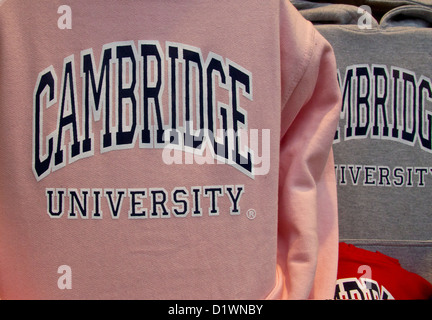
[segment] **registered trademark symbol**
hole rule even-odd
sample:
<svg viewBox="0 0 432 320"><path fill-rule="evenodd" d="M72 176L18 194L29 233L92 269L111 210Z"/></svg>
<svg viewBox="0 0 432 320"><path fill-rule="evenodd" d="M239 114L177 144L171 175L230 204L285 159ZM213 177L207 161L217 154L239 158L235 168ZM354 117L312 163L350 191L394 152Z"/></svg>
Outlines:
<svg viewBox="0 0 432 320"><path fill-rule="evenodd" d="M252 220L256 218L256 211L253 209L249 209L246 214L246 215L248 219Z"/></svg>

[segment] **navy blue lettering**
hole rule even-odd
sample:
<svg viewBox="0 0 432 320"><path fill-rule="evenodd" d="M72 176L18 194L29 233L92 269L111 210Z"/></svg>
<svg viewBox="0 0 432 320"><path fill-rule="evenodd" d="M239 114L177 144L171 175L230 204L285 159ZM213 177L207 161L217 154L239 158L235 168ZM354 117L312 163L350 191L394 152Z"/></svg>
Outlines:
<svg viewBox="0 0 432 320"><path fill-rule="evenodd" d="M116 134L116 141L117 145L132 145L134 140L137 123L137 103L135 95L136 77L136 59L131 45L117 46L118 72L118 99L117 103L118 113L118 130ZM131 63L130 69L132 77L130 86L125 88L123 76L124 75L123 66L123 59L129 59ZM132 114L129 120L130 124L130 130L124 131L123 125L125 124L123 110L125 106L122 100L128 100Z"/></svg>
<svg viewBox="0 0 432 320"><path fill-rule="evenodd" d="M419 117L418 124L419 124L418 129L421 145L428 150L432 150L432 136L431 132L432 128L432 116L430 112L427 113L427 120L425 124L424 117L425 112L424 107L424 93L428 94L427 95L427 99L428 97L431 102L432 94L432 90L430 81L423 79L419 86L419 90L418 113L418 119ZM427 128L427 137L424 136L424 130L423 128L424 124Z"/></svg>
<svg viewBox="0 0 432 320"><path fill-rule="evenodd" d="M49 71L44 74L41 77L38 84L34 99L34 134L33 168L38 179L42 176L47 173L50 168L51 163L51 159L53 151L53 138L48 138L48 148L46 157L41 161L41 137L43 120L42 116L43 112L43 106L42 102L41 102L46 90L48 89L48 101L53 102L55 99L55 90L56 90L54 77L51 71Z"/></svg>
<svg viewBox="0 0 432 320"><path fill-rule="evenodd" d="M63 85L60 108L60 115L57 130L58 134L57 143L57 150L55 154L55 166L59 165L64 162L63 151L63 130L72 130L71 138L73 142L71 146L71 158L80 154L80 143L78 140L78 132L75 95L73 64L73 60L66 63L63 78ZM68 104L70 108L66 108Z"/></svg>
<svg viewBox="0 0 432 320"><path fill-rule="evenodd" d="M237 88L237 84L240 84L243 88L243 92L249 94L251 93L251 80L249 75L238 69L232 65L229 65L229 74L231 78L232 89L232 98L231 102L233 122L233 130L236 134L234 138L234 144L233 159L235 163L250 172L252 171L252 166L251 153L247 151L247 156L246 158L239 153L239 123L246 124L245 114L239 110L239 97Z"/></svg>
<svg viewBox="0 0 432 320"><path fill-rule="evenodd" d="M110 84L111 80L110 73L110 61L112 57L112 50L109 48L103 51L101 64L99 72L95 71L98 75L98 81L96 86L95 72L93 63L92 54L85 54L82 58L82 63L84 82L84 129L83 152L87 152L93 149L91 136L90 121L91 114L90 111L92 109L93 114L100 114L100 104L105 103L105 116L103 140L103 147L106 148L112 146L112 139L110 131ZM93 94L90 96L90 89ZM95 116L98 120L100 116Z"/></svg>
<svg viewBox="0 0 432 320"><path fill-rule="evenodd" d="M141 55L143 59L143 125L141 142L145 144L150 144L153 139L152 138L153 133L151 129L151 114L150 109L153 104L157 124L156 135L156 143L164 143L163 135L164 133L162 118L161 106L159 97L162 84L162 65L161 54L156 44L141 44ZM157 71L157 78L153 86L150 80L150 67L149 58L154 57L157 63L155 67ZM152 104L149 102L152 101Z"/></svg>

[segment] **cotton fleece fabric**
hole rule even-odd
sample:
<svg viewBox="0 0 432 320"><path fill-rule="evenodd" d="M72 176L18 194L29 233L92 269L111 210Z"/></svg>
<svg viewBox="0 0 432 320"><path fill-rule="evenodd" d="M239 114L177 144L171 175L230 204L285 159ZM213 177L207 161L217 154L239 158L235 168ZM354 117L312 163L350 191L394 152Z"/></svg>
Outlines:
<svg viewBox="0 0 432 320"><path fill-rule="evenodd" d="M331 146L340 110L340 95L333 52L330 46L288 1L123 1L77 0L64 7L64 1L21 1L5 0L0 9L0 299L324 299L333 297L337 270L338 234L336 189Z"/></svg>
<svg viewBox="0 0 432 320"><path fill-rule="evenodd" d="M400 261L402 266L432 282L432 218L429 201L432 188L430 160L432 151L431 120L432 95L430 41L432 37L432 5L430 1L368 1L370 12L352 5L315 3L310 1L293 1L303 15L315 25L317 29L331 44L335 52L340 86L343 101L339 124L333 145L337 178L340 240L373 251L379 251ZM375 14L388 7L393 8L385 12L379 21L375 20Z"/></svg>

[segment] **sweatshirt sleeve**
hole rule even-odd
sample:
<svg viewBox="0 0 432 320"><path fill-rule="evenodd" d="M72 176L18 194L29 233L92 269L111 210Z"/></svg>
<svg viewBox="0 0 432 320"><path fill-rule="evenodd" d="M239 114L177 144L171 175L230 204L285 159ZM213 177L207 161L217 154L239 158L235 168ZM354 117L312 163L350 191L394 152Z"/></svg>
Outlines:
<svg viewBox="0 0 432 320"><path fill-rule="evenodd" d="M278 267L282 274L282 299L333 299L337 273L338 251L338 224L336 186L332 149L332 145L340 110L340 90L337 82L335 58L331 46L312 26L302 22L302 38L297 44L302 55L303 67L297 63L296 67L298 80L292 85L287 83L297 75L290 67L282 68L282 86L286 93L282 111L280 162L278 242ZM288 44L281 43L281 56L283 65L287 55L292 55L292 46L285 48Z"/></svg>

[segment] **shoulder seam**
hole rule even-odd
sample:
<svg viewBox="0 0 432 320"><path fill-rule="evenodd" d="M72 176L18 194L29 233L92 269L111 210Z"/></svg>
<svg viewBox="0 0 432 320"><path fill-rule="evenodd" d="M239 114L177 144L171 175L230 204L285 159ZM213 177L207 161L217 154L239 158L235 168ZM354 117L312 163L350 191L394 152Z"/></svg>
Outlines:
<svg viewBox="0 0 432 320"><path fill-rule="evenodd" d="M303 69L302 71L298 73L298 77L293 80L293 85L286 93L282 99L282 108L287 103L290 97L297 87L307 72L310 66L310 62L316 50L316 36L317 30L316 32L315 28L311 28L312 33L311 37L311 41L306 51L305 52L304 56L305 64L302 65Z"/></svg>

